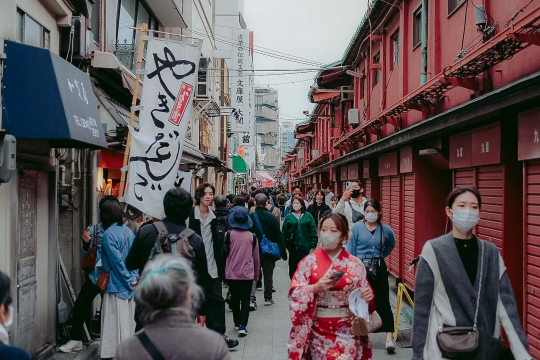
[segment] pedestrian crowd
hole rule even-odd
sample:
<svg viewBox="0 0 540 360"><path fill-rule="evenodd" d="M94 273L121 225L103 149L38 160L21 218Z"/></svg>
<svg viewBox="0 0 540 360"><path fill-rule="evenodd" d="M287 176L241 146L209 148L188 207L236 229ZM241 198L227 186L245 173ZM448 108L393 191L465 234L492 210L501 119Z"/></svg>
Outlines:
<svg viewBox="0 0 540 360"><path fill-rule="evenodd" d="M169 190L162 201L166 218L151 220L141 225L128 221L117 198L106 195L99 204L100 222L87 228L81 239L85 279L72 311L70 340L58 349L64 353L83 350L83 324L94 298L101 294L101 329L100 357L121 359L214 360L229 359L229 349L239 346L238 340L225 336L225 308L228 303L239 338L247 336L250 311L257 311L257 290L263 291L265 307L274 305L273 274L277 260L288 261L291 282L288 299L292 323L288 344L289 359L369 360L373 357L369 334L375 332L385 333L387 352L398 352L393 336L395 325L389 298L388 270L385 259L391 254L397 242L391 226L382 222L383 209L379 201L365 198L361 181L350 181L341 197L334 194L331 187L321 190L309 188L304 198L301 187L294 187L291 195L285 188L251 188L249 193L218 195L212 184L204 183L197 187L194 197L181 187ZM418 260L415 291L415 312L412 343L413 359L497 359L502 347L501 326L506 334L515 359L531 359L511 286L503 260L496 246L475 236L473 229L481 217L481 196L475 188L458 188L449 194L444 215L452 222L452 231L426 243ZM25 352L9 345L8 328L14 319L9 277L0 271L0 359L30 359ZM222 292L224 282L229 289L226 298Z"/></svg>

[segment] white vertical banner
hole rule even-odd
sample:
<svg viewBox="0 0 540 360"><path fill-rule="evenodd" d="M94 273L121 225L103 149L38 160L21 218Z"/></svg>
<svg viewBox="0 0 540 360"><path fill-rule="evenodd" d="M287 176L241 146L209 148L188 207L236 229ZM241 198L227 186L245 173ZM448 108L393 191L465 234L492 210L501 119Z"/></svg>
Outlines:
<svg viewBox="0 0 540 360"><path fill-rule="evenodd" d="M129 164L124 201L150 215L160 219L164 217L163 200L165 193L175 186L188 125L191 115L200 51L198 47L181 42L150 37L147 48L146 65L147 74L144 81L144 86L140 104L140 130L136 133L132 128L132 140L129 158Z"/></svg>
<svg viewBox="0 0 540 360"><path fill-rule="evenodd" d="M250 86L250 76L252 68L252 59L250 55L249 46L250 41L249 30L243 29L238 30L233 30L232 34L234 44L232 48L232 53L231 60L233 69L229 72L231 80L231 107L234 109L230 117L231 127L231 132L236 133L249 131L249 120L247 115Z"/></svg>
<svg viewBox="0 0 540 360"><path fill-rule="evenodd" d="M191 194L192 173L192 171L188 171L186 172L179 170L176 177L174 185L176 188L180 187L187 191Z"/></svg>
<svg viewBox="0 0 540 360"><path fill-rule="evenodd" d="M252 80L252 76L250 76L249 88L247 90L248 94L248 98L247 115L249 126L248 131L239 133L238 136L238 142L240 146L255 146L256 130L255 105L255 96L254 83Z"/></svg>

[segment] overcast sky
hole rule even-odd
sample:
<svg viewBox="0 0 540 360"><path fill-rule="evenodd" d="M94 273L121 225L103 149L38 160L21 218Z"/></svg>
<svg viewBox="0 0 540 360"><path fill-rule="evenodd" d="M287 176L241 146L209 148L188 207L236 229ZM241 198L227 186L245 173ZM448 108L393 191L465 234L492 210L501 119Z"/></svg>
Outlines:
<svg viewBox="0 0 540 360"><path fill-rule="evenodd" d="M244 16L248 29L254 32L254 43L255 47L254 62L255 69L300 69L314 66L287 61L257 53L257 50L267 51L256 47L259 46L283 53L327 64L341 59L353 35L367 8L367 0L245 0ZM256 77L256 85L270 85L278 90L279 94L280 116L281 121L291 118L296 119L305 119L302 113L305 109L311 111L314 106L306 97L316 72L310 73Z"/></svg>

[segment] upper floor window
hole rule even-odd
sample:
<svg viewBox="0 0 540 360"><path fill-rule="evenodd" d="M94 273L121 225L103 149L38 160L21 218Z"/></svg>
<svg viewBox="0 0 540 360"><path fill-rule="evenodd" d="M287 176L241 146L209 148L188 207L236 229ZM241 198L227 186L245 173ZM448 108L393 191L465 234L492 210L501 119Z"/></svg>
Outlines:
<svg viewBox="0 0 540 360"><path fill-rule="evenodd" d="M396 33L391 37L392 47L392 66L391 68L393 69L399 65L399 33L397 30Z"/></svg>
<svg viewBox="0 0 540 360"><path fill-rule="evenodd" d="M96 0L94 4L92 5L91 20L91 29L93 34L94 42L98 43L99 45L100 41L100 32L101 10L101 0Z"/></svg>
<svg viewBox="0 0 540 360"><path fill-rule="evenodd" d="M448 0L448 14L450 14L455 10L463 3L466 1L464 0Z"/></svg>
<svg viewBox="0 0 540 360"><path fill-rule="evenodd" d="M25 44L43 48L50 49L50 31L43 26L35 20L30 16L20 9L17 9L17 24L16 22L17 30L17 40L20 42Z"/></svg>
<svg viewBox="0 0 540 360"><path fill-rule="evenodd" d="M421 26L422 20L422 7L420 6L413 14L413 48L417 47L421 42L421 34L422 30Z"/></svg>
<svg viewBox="0 0 540 360"><path fill-rule="evenodd" d="M379 69L375 69L373 76L373 86L377 85L380 81L380 76L381 72ZM380 64L380 53L377 53L373 58L373 63L376 64Z"/></svg>

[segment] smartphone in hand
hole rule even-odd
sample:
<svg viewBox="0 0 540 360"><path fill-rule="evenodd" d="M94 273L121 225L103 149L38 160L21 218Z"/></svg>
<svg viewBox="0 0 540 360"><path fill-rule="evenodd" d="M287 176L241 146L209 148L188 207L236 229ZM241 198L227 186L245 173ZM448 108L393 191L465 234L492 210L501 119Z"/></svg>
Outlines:
<svg viewBox="0 0 540 360"><path fill-rule="evenodd" d="M340 280L344 275L346 273L343 271L335 271L331 276L331 278L335 280L336 282Z"/></svg>

